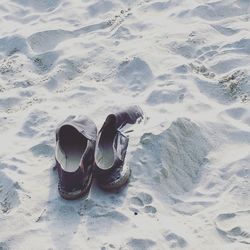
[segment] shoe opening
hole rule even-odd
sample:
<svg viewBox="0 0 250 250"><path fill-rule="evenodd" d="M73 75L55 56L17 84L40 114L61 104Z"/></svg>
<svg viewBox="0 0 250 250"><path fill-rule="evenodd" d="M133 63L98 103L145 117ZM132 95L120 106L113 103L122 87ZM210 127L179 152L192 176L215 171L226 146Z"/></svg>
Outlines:
<svg viewBox="0 0 250 250"><path fill-rule="evenodd" d="M97 166L103 170L111 168L114 162L115 157L114 142L116 134L116 119L114 115L110 115L106 120L103 127L101 131L100 138L97 146L96 147L96 153L95 158Z"/></svg>
<svg viewBox="0 0 250 250"><path fill-rule="evenodd" d="M65 125L60 128L60 130L58 136L59 139L57 149L57 159L60 164L65 171L70 172L75 172L78 168L80 165L81 159L84 152L87 146L87 140L77 129L70 125Z"/></svg>

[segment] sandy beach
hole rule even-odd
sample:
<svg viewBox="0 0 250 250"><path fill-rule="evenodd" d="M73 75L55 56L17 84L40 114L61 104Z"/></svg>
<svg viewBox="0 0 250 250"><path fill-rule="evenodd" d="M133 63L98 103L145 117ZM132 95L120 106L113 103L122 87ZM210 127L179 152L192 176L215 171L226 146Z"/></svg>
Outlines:
<svg viewBox="0 0 250 250"><path fill-rule="evenodd" d="M40 0L2 0L0 7L0 222L0 250L67 250L71 249L96 250L137 250L194 249L221 250L226 249L241 250L250 249L250 25L250 0L169 0L165 1L149 0ZM121 190L111 193L102 191L94 181L88 197L74 201L63 200L57 192L58 176L54 169L55 127L69 115L88 115L100 129L107 115L121 107L134 104L139 105L145 113L145 119L139 127L132 127L126 161L133 171L128 185Z"/></svg>

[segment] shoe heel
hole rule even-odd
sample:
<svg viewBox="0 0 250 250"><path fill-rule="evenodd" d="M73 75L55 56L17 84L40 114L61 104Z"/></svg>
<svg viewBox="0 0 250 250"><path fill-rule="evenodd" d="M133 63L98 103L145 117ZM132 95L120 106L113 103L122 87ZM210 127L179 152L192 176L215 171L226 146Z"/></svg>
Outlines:
<svg viewBox="0 0 250 250"><path fill-rule="evenodd" d="M119 178L119 179L105 185L100 185L100 187L104 190L109 191L113 191L121 188L122 187L128 182L131 175L131 170L129 166L128 165L124 165L123 168L122 175L121 173L121 178Z"/></svg>

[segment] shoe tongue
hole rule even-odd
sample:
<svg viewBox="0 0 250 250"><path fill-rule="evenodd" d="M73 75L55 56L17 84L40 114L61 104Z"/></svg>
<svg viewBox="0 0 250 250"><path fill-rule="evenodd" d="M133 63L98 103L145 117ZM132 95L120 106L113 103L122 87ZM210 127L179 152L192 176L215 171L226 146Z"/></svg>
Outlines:
<svg viewBox="0 0 250 250"><path fill-rule="evenodd" d="M63 139L66 135L66 137L72 137L72 136L76 137L76 136L80 137L84 136L85 137L76 127L71 124L66 124L62 126L61 127L58 133L58 138L60 142L62 138Z"/></svg>
<svg viewBox="0 0 250 250"><path fill-rule="evenodd" d="M116 117L112 114L108 116L105 121L100 131L100 132L104 130L104 129L108 129L110 131L115 131L116 129Z"/></svg>
<svg viewBox="0 0 250 250"><path fill-rule="evenodd" d="M116 129L121 128L127 124L127 123L132 124L136 123L137 119L143 116L141 109L137 106L131 106L127 108L116 113L109 115L108 118L105 120L110 119L114 119L115 121L115 125Z"/></svg>

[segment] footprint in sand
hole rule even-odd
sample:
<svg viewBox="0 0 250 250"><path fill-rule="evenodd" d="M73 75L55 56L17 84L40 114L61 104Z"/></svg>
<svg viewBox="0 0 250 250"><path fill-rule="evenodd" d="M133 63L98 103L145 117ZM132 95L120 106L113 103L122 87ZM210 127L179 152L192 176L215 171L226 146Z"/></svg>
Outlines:
<svg viewBox="0 0 250 250"><path fill-rule="evenodd" d="M169 44L170 48L170 50L177 54L182 56L182 57L190 59L194 59L197 58L197 52L205 43L205 38L199 34L193 31L187 36L187 38L183 41L175 42L177 41L172 42Z"/></svg>
<svg viewBox="0 0 250 250"><path fill-rule="evenodd" d="M212 69L207 68L204 64L204 63L213 59L218 53L219 46L215 45L211 45L213 46L206 46L202 47L196 51L195 60L194 62L189 64L189 65L194 73L201 75L209 79L212 79L216 77L215 73L210 70Z"/></svg>
<svg viewBox="0 0 250 250"><path fill-rule="evenodd" d="M219 46L215 45L211 45L213 46L207 46L203 47L197 51L197 60L202 61L206 61L204 60L210 59L216 55L218 54L218 53L217 49L218 51Z"/></svg>
<svg viewBox="0 0 250 250"><path fill-rule="evenodd" d="M175 90L167 89L161 89L152 91L148 97L146 102L150 105L153 106L160 104L169 103L173 103L182 102L184 98L186 91L186 89L184 88L181 88L177 89L173 89Z"/></svg>
<svg viewBox="0 0 250 250"><path fill-rule="evenodd" d="M58 57L59 56L57 52L47 52L36 56L32 58L32 61L36 69L41 73L45 72L49 72L53 67L54 66L56 61Z"/></svg>
<svg viewBox="0 0 250 250"><path fill-rule="evenodd" d="M153 78L153 74L149 65L145 61L138 57L134 57L132 60L128 60L123 62L118 66L117 73L117 78L122 86L128 87L129 89L133 91L144 90L151 82Z"/></svg>
<svg viewBox="0 0 250 250"><path fill-rule="evenodd" d="M11 36L6 36L0 39L0 52L4 53L5 55L10 56L18 52L25 53L29 52L28 51L28 48L26 39L23 37L19 35L13 35Z"/></svg>
<svg viewBox="0 0 250 250"><path fill-rule="evenodd" d="M227 240L234 242L236 241L245 244L250 244L250 228L249 224L250 210L245 210L247 211L239 211L232 213L226 213L218 215L215 221L215 225L217 230L222 237Z"/></svg>
<svg viewBox="0 0 250 250"><path fill-rule="evenodd" d="M211 24L211 27L215 29L216 31L225 36L231 36L239 32L241 30L239 29L231 28L221 25Z"/></svg>
<svg viewBox="0 0 250 250"><path fill-rule="evenodd" d="M116 245L109 243L104 243L104 245L99 249L103 250L107 250L116 249L118 248L114 246Z"/></svg>
<svg viewBox="0 0 250 250"><path fill-rule="evenodd" d="M246 87L248 84L248 76L244 71L238 70L226 76L225 76L219 80L219 85L224 89L225 93L229 96L234 100L236 99L240 99L243 103L244 102L248 101L248 91L246 91Z"/></svg>
<svg viewBox="0 0 250 250"><path fill-rule="evenodd" d="M27 38L27 41L29 45L34 52L40 53L44 53L49 51L53 49L59 44L64 41L73 38L75 38L81 35L91 32L105 29L113 25L109 22L105 21L96 24L85 26L81 28L72 31L60 29L53 30L49 30L41 31L34 33Z"/></svg>
<svg viewBox="0 0 250 250"><path fill-rule="evenodd" d="M19 183L14 183L9 177L4 174L5 173L0 172L0 181L1 179L0 188L0 214L3 213L9 213L14 207L18 206L20 202L17 190L18 189L20 188L18 184Z"/></svg>
<svg viewBox="0 0 250 250"><path fill-rule="evenodd" d="M41 129L45 122L48 121L49 118L48 117L47 112L39 110L35 110L35 111L30 112L28 116L26 118L21 129L18 133L18 136L24 137L31 138L38 134L40 129Z"/></svg>
<svg viewBox="0 0 250 250"><path fill-rule="evenodd" d="M129 218L122 213L118 211L113 207L108 206L101 203L97 203L97 202L91 199L86 199L78 211L78 214L81 216L88 216L89 218L93 218L96 220L97 218L101 218L106 219L111 223L116 221L117 222L126 222L128 219Z"/></svg>
<svg viewBox="0 0 250 250"><path fill-rule="evenodd" d="M38 157L52 157L54 153L54 151L53 147L49 145L46 141L44 141L40 143L35 145L34 146L30 148L31 153L35 156Z"/></svg>
<svg viewBox="0 0 250 250"><path fill-rule="evenodd" d="M246 111L248 110L246 108L242 108L241 107L237 108L230 108L221 113L222 116L226 115L225 114L231 118L237 120L239 120L245 123L250 126L250 113Z"/></svg>
<svg viewBox="0 0 250 250"><path fill-rule="evenodd" d="M215 77L215 74L214 73L209 71L208 68L206 68L203 64L199 64L191 63L189 65L194 73L201 75L202 75L207 78L211 79Z"/></svg>
<svg viewBox="0 0 250 250"><path fill-rule="evenodd" d="M237 5L235 4L230 4L230 2L226 1L215 1L215 2L203 4L198 5L198 6L191 10L189 14L196 16L197 16L202 19L209 21L219 21L224 19L224 18L240 16L248 13L249 3L248 1L238 1Z"/></svg>
<svg viewBox="0 0 250 250"><path fill-rule="evenodd" d="M21 6L27 6L32 8L33 10L38 11L45 12L49 12L54 10L60 5L61 1L59 0L45 0L41 1L31 0L15 0L13 1Z"/></svg>
<svg viewBox="0 0 250 250"><path fill-rule="evenodd" d="M93 16L102 15L112 10L115 6L115 4L110 1L104 0L106 1L97 1L97 2L90 5L87 9L90 16Z"/></svg>
<svg viewBox="0 0 250 250"><path fill-rule="evenodd" d="M0 250L6 250L10 249L7 244L8 243L2 242L0 242Z"/></svg>
<svg viewBox="0 0 250 250"><path fill-rule="evenodd" d="M172 232L166 232L164 235L164 236L166 240L167 241L168 241L170 248L183 248L187 246L187 244L186 240L182 237Z"/></svg>
<svg viewBox="0 0 250 250"><path fill-rule="evenodd" d="M163 2L157 1L158 2L154 2L149 4L145 6L145 9L147 9L147 11L154 11L158 12L161 11L165 11L169 9L178 5L178 2L171 1L167 1Z"/></svg>
<svg viewBox="0 0 250 250"><path fill-rule="evenodd" d="M151 204L153 201L153 197L146 193L142 192L137 195L138 196L131 197L130 202L132 206L130 209L130 210L134 212L135 216L136 215L141 211L148 214L155 214L157 211L157 209L153 206Z"/></svg>
<svg viewBox="0 0 250 250"><path fill-rule="evenodd" d="M21 102L21 98L17 97L12 96L14 97L10 97L2 98L0 100L0 109L1 111L5 111L10 109L20 104Z"/></svg>
<svg viewBox="0 0 250 250"><path fill-rule="evenodd" d="M128 241L127 246L129 247L128 249L139 250L143 250L141 249L145 250L150 249L156 245L156 242L148 239L142 239L132 238ZM128 248L124 248L126 249Z"/></svg>

